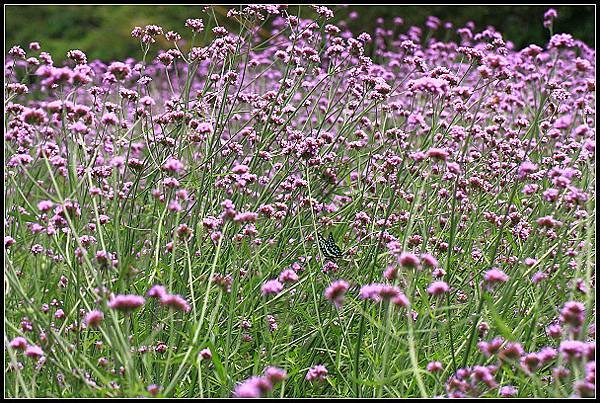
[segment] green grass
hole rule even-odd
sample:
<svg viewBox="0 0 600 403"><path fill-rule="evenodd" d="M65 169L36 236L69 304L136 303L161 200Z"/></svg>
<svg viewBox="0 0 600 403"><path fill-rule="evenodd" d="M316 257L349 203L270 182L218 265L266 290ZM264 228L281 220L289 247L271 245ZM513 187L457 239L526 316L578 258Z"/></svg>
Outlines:
<svg viewBox="0 0 600 403"><path fill-rule="evenodd" d="M396 138L380 139L375 132L407 127L406 118L385 110L382 103L362 97L358 113L330 124L326 118L340 115L351 98L331 69L312 93L296 86L280 92L297 109L282 126L269 120L252 122L260 138L255 145L241 142L239 150L253 174L271 175L265 185L255 182L229 193L222 183L242 157L226 152L219 134L241 130L247 123L230 118L237 110L226 100L237 88L224 86L211 112L217 133L200 145L184 141L190 128L179 124L168 126L176 148L148 141L156 135L151 119L129 119L130 128L99 129L96 139L108 134L125 141L114 152L128 157L131 143L144 142L143 170L115 169L103 182L89 172L79 176L78 165L91 166L96 154L85 154L63 124L55 141L68 149L67 175L61 176L46 157L35 157L30 166L5 169L5 233L17 241L5 254L5 396L10 397L148 397L147 385L160 384L163 397L230 397L235 385L273 365L287 370L288 378L266 395L276 397L429 397L446 395L445 381L461 367L494 363L477 349L479 324L488 322L490 329L484 340L498 336L521 343L527 353L557 343L544 332L567 300L585 302L589 325L594 319L595 161L573 159L570 164L583 172L576 185L592 196L578 207L588 216L574 220L572 207L543 201L541 191L530 197L521 192L524 182L516 180L517 161L553 156L557 141L541 142L540 122L553 118L546 96L535 92L534 103L520 110L530 121L517 135L524 143L524 156L516 157L513 150L501 150L474 136L466 136L451 159L461 163L461 176L445 179L430 160L415 164L408 154L453 141L446 119L468 131L476 125L489 125L496 113L488 104L496 80L478 80L468 109L479 119L467 119L464 113L442 114L451 107L440 98L418 97L411 103L414 111L430 111L425 135L410 135L406 143ZM433 253L446 273L444 279L452 288L446 296L436 299L425 292L433 277L427 269L402 269L396 282L411 301L410 310L359 299L357 286L348 291L343 307L337 309L322 296L326 287L339 277L356 286L383 281L382 272L395 260L385 246L384 230L398 239L404 250ZM279 137L288 125L303 133L331 130L354 141L356 129L367 131L367 143L360 149L329 145L319 151L322 158L332 151L331 159L316 167L282 149ZM555 361L531 376L514 363L501 366L495 376L500 386L516 385L520 397L569 397L584 370L577 362L566 381L549 383L546 378ZM280 202L287 213L279 219L260 216L256 223L259 243L251 236L234 241L244 225L228 219L221 228L224 237L213 243L201 220L220 214L222 201L230 199L238 211L256 211L263 204ZM189 313L168 310L149 297L142 307L128 314L108 309L99 290L106 286L113 294L145 294L154 283L164 285L169 293L183 295L192 307ZM168 176L160 167L169 155L175 155L187 165L178 182L195 198L180 212L173 212L150 193ZM26 223L43 222L36 206L43 199L62 205L68 199L80 202L81 216L66 215L68 232L33 235ZM356 254L346 254L337 273L322 273L321 253L314 241L317 233L331 230L343 251L356 247ZM261 296L261 285L306 256L298 280L274 297ZM490 210L505 219L513 210L533 225L528 239L517 238L505 221L497 226L483 218ZM7 345L18 334L43 347L47 358L41 367ZM508 282L491 291L482 286L483 272L497 266L509 276ZM544 235L534 220L548 214L565 223L553 238ZM101 308L106 317L99 329L80 329L83 312ZM307 370L320 363L330 371L324 383L305 381ZM171 254L164 251L182 222L194 230L193 238L175 241ZM102 267L94 259L95 251L113 251L119 260L115 268ZM242 48L221 66L210 66L226 71L247 59ZM463 184L462 179L480 174L489 184L487 191ZM231 293L210 281L214 274L232 275ZM80 260L75 253L84 234L97 238ZM401 164L384 169L377 154L402 156ZM180 105L188 105L192 79L182 78ZM56 299L67 316L54 319L55 306L45 314L40 307ZM488 164L491 153L513 164L499 171ZM330 213L310 208L311 204L336 202L338 210ZM533 273L551 268L549 278L538 285L531 283ZM30 252L35 243L53 251L55 258ZM444 370L434 375L425 369L430 361L443 362ZM572 280L581 278L591 291L584 294L576 291ZM480 146L483 158L470 160L467 153L472 145ZM93 186L112 191L112 198L91 195ZM292 174L306 181L291 189L284 187ZM5 163L17 152L14 142L6 142ZM585 241L574 259L566 255L566 249ZM23 332L19 323L26 317L33 324L33 332ZM201 362L197 354L208 346L213 359ZM358 212L367 212L369 224L354 224ZM261 77L251 90L263 91L269 83ZM327 167L337 173L336 185L323 174ZM274 315L278 328L270 331L266 315ZM258 156L261 149L274 153L272 162ZM323 109L302 102L327 99ZM483 397L498 397L498 388L482 392ZM163 190L166 201L175 198L175 189ZM200 91L200 100L213 90L208 83ZM300 112L316 117L314 122L299 120ZM131 182L130 193L119 196L126 181ZM530 256L538 260L531 268L522 263ZM160 342L168 346L165 352L152 351ZM244 318L253 324L247 331L240 327ZM303 96L300 102L290 100L296 90ZM552 186L547 178L538 182L543 189ZM291 65L279 64L285 78ZM101 213L111 217L107 224L100 223ZM97 363L102 356L110 363L104 368ZM422 236L420 244L411 244L414 235ZM120 104L118 93L106 98ZM69 281L65 288L58 285L63 276ZM350 197L342 204L334 196ZM460 201L460 193L467 195L468 203ZM377 220L392 221L384 228ZM22 361L23 369L9 368ZM370 126L360 120L369 117Z"/></svg>

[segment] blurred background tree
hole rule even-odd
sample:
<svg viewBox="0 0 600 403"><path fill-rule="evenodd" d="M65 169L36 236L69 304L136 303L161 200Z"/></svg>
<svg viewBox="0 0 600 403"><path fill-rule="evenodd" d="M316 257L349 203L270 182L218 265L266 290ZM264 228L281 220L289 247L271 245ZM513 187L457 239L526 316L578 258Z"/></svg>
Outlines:
<svg viewBox="0 0 600 403"><path fill-rule="evenodd" d="M130 57L141 57L138 42L130 37L131 28L155 23L167 30L177 30L185 38L189 33L184 26L185 18L202 18L207 22L207 15L201 11L205 6L193 5L147 5L143 6L127 5L74 5L62 6L44 5L20 6L6 5L5 10L5 51L17 43L25 48L30 41L40 41L43 50L50 52L57 63L64 60L67 51L71 49L81 49L87 54L89 60L98 59L108 61ZM380 17L384 19L384 27L393 28L393 17L400 16L404 21L403 32L413 25L422 27L428 16L432 15L452 23L454 27L462 27L468 21L475 22L477 30L483 30L489 25L493 26L518 48L534 43L543 46L549 40L549 31L542 26L543 15L549 6L457 6L435 5L402 6L398 5L350 6L331 6L336 15L335 21L345 20L352 31L358 33L365 31L372 33L377 25L376 19ZM554 33L568 32L593 48L595 39L595 6L556 6L559 16L554 25ZM236 6L216 6L215 11L220 23L230 29L235 28L225 16L226 10ZM302 6L301 17L310 17L315 15L309 7ZM350 21L348 17L351 11L358 11L358 18ZM289 6L290 14L297 14L298 6ZM168 43L160 44L167 49Z"/></svg>

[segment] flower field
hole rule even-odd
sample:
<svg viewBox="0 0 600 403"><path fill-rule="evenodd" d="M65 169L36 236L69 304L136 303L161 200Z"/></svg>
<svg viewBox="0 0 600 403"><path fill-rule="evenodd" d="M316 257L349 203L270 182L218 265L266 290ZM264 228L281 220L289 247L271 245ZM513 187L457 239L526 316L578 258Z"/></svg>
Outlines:
<svg viewBox="0 0 600 403"><path fill-rule="evenodd" d="M88 60L84 49L71 49L65 63L55 63L42 42L15 44L5 55L4 215L5 397L595 397L595 50L568 33L554 32L555 10L536 17L548 30L548 42L519 49L492 27L460 26L431 17L421 26L406 27L398 15L393 28L353 34L342 24L332 25L333 12L325 6L231 6L225 17L198 6L198 18L182 21L178 33L156 25L131 26L131 40L139 44L139 53L120 61ZM222 27L223 18L239 23L237 32ZM303 18L309 8L317 18Z"/></svg>

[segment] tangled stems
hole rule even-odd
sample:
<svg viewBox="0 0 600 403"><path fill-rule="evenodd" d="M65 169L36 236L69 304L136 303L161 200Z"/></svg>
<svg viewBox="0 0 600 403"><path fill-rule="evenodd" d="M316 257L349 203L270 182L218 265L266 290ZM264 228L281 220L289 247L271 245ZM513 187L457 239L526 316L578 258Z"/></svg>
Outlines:
<svg viewBox="0 0 600 403"><path fill-rule="evenodd" d="M132 35L139 43L141 61L89 62L83 50L70 50L65 65L56 65L38 43L10 48L5 66L6 266L7 383L11 395L44 396L284 396L377 397L588 396L595 392L593 265L595 122L594 50L566 34L554 34L546 44L517 49L494 28L454 27L431 16L423 27L405 27L397 17L391 30L382 22L374 33L353 34L327 7L311 7L317 18L306 18L305 7L267 6L204 9L208 17L183 20L185 35L156 25L132 28ZM549 9L544 24L557 16Z"/></svg>

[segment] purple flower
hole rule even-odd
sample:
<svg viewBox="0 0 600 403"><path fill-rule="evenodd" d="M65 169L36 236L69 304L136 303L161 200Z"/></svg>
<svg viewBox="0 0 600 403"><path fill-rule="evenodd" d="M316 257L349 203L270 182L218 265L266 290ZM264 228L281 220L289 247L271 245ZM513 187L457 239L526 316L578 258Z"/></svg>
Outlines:
<svg viewBox="0 0 600 403"><path fill-rule="evenodd" d="M518 171L518 175L517 175L519 179L523 179L529 174L534 172L538 169L538 165L533 163L530 161L523 161L519 167Z"/></svg>
<svg viewBox="0 0 600 403"><path fill-rule="evenodd" d="M235 388L233 392L233 397L239 397L254 398L261 397L265 393L271 391L273 386L269 379L265 377L254 376L239 384Z"/></svg>
<svg viewBox="0 0 600 403"><path fill-rule="evenodd" d="M497 337L488 342L480 341L477 345L481 352L487 357L489 357L497 353L504 342L504 339L501 337Z"/></svg>
<svg viewBox="0 0 600 403"><path fill-rule="evenodd" d="M236 214L233 218L235 222L243 223L250 222L255 222L258 217L258 214L253 212L241 212Z"/></svg>
<svg viewBox="0 0 600 403"><path fill-rule="evenodd" d="M410 303L408 299L405 294L401 293L399 293L391 299L391 301L394 305L405 308L410 306Z"/></svg>
<svg viewBox="0 0 600 403"><path fill-rule="evenodd" d="M148 384L147 390L152 396L156 396L160 391L162 388L159 386L155 384L150 384L149 386Z"/></svg>
<svg viewBox="0 0 600 403"><path fill-rule="evenodd" d="M335 273L338 271L339 267L336 263L328 260L328 261L325 262L321 270L324 273Z"/></svg>
<svg viewBox="0 0 600 403"><path fill-rule="evenodd" d="M273 384L275 384L281 382L287 378L287 373L285 370L272 366L270 366L266 368L264 372L264 376Z"/></svg>
<svg viewBox="0 0 600 403"><path fill-rule="evenodd" d="M384 270L383 275L383 277L388 280L393 280L397 277L398 273L398 267L394 265L390 265Z"/></svg>
<svg viewBox="0 0 600 403"><path fill-rule="evenodd" d="M556 324L550 324L546 329L547 335L555 339L558 339L562 337L562 329L560 325Z"/></svg>
<svg viewBox="0 0 600 403"><path fill-rule="evenodd" d="M377 283L373 284L369 284L361 287L359 294L360 298L365 299L370 299L376 302L382 301L381 300L381 298L379 294L382 284L378 284Z"/></svg>
<svg viewBox="0 0 600 403"><path fill-rule="evenodd" d="M189 28L194 32L198 33L203 31L204 29L203 19L187 19L185 23L185 26Z"/></svg>
<svg viewBox="0 0 600 403"><path fill-rule="evenodd" d="M165 287L164 287L160 285L153 285L147 293L147 296L160 299L163 296L167 294Z"/></svg>
<svg viewBox="0 0 600 403"><path fill-rule="evenodd" d="M103 312L97 310L93 310L86 314L84 321L88 327L96 328L100 325L104 318L104 316Z"/></svg>
<svg viewBox="0 0 600 403"><path fill-rule="evenodd" d="M38 203L37 206L40 211L45 212L49 211L54 207L54 203L52 201L48 200L43 200Z"/></svg>
<svg viewBox="0 0 600 403"><path fill-rule="evenodd" d="M439 78L424 77L417 79L408 81L408 89L418 92L427 92L440 96L442 96L449 92L449 82L443 79Z"/></svg>
<svg viewBox="0 0 600 403"><path fill-rule="evenodd" d="M14 349L25 350L28 345L27 340L23 337L19 336L10 341L10 347Z"/></svg>
<svg viewBox="0 0 600 403"><path fill-rule="evenodd" d="M556 34L552 36L547 47L550 48L574 47L575 43L571 34L568 34L565 33L561 34Z"/></svg>
<svg viewBox="0 0 600 403"><path fill-rule="evenodd" d="M187 313L192 309L187 302L182 296L178 295L173 295L169 294L163 286L159 285L155 285L147 292L147 296L149 297L158 299L161 305L167 306Z"/></svg>
<svg viewBox="0 0 600 403"><path fill-rule="evenodd" d="M280 282L294 282L298 281L299 278L295 271L291 269L287 269L283 271L282 271L279 276L278 278Z"/></svg>
<svg viewBox="0 0 600 403"><path fill-rule="evenodd" d="M385 300L391 300L391 302L398 306L405 307L409 306L409 302L406 296L401 291L399 287L385 284L376 283L362 286L359 293L360 298L365 299L369 299L375 302L379 302Z"/></svg>
<svg viewBox="0 0 600 403"><path fill-rule="evenodd" d="M163 164L163 170L168 171L173 173L177 173L181 172L184 168L184 164L182 162L175 158L171 157Z"/></svg>
<svg viewBox="0 0 600 403"><path fill-rule="evenodd" d="M4 243L5 247L9 247L15 244L15 239L10 236L5 236L4 239Z"/></svg>
<svg viewBox="0 0 600 403"><path fill-rule="evenodd" d="M578 380L574 382L575 396L579 397L588 398L595 398L595 382L584 380Z"/></svg>
<svg viewBox="0 0 600 403"><path fill-rule="evenodd" d="M541 364L541 360L538 353L533 352L525 355L521 358L520 363L522 368L528 373L532 373L539 368Z"/></svg>
<svg viewBox="0 0 600 403"><path fill-rule="evenodd" d="M448 151L444 148L439 148L431 147L426 153L427 157L436 160L446 161L449 155Z"/></svg>
<svg viewBox="0 0 600 403"><path fill-rule="evenodd" d="M579 328L583 323L585 319L585 306L581 302L573 301L568 301L561 310L560 315L560 319L562 323L568 324L575 328Z"/></svg>
<svg viewBox="0 0 600 403"><path fill-rule="evenodd" d="M445 293L449 290L449 287L447 283L443 281L438 281L431 283L427 289L427 291L430 295L435 296L439 296Z"/></svg>
<svg viewBox="0 0 600 403"><path fill-rule="evenodd" d="M510 386L504 386L500 388L500 396L503 397L514 397L517 395L518 391L518 389L514 387L509 385Z"/></svg>
<svg viewBox="0 0 600 403"><path fill-rule="evenodd" d="M25 353L24 351L25 356L32 358L38 358L44 356L44 352L39 346L35 345L31 345L26 348Z"/></svg>
<svg viewBox="0 0 600 403"><path fill-rule="evenodd" d="M179 295L165 294L159 298L160 303L171 308L175 309L180 310L186 313L190 311L191 307L183 297Z"/></svg>
<svg viewBox="0 0 600 403"><path fill-rule="evenodd" d="M538 357L542 365L545 363L554 359L557 357L557 350L551 347L543 347L538 354Z"/></svg>
<svg viewBox="0 0 600 403"><path fill-rule="evenodd" d="M421 255L421 260L424 265L433 268L437 267L439 263L438 262L436 258L433 255L425 253Z"/></svg>
<svg viewBox="0 0 600 403"><path fill-rule="evenodd" d="M439 372L443 370L443 366L441 362L437 361L432 361L427 364L427 371L432 372Z"/></svg>
<svg viewBox="0 0 600 403"><path fill-rule="evenodd" d="M507 342L498 355L501 360L516 360L520 358L524 353L524 351L520 343L514 342Z"/></svg>
<svg viewBox="0 0 600 403"><path fill-rule="evenodd" d="M558 14L556 10L552 8L549 8L544 14L544 20L549 20L554 19L558 17Z"/></svg>
<svg viewBox="0 0 600 403"><path fill-rule="evenodd" d="M277 279L273 279L266 282L262 285L261 290L263 296L271 295L275 295L279 294L282 290L283 288L283 284L281 284Z"/></svg>
<svg viewBox="0 0 600 403"><path fill-rule="evenodd" d="M110 73L115 79L119 80L123 80L127 78L130 74L131 72L131 68L126 64L118 61L111 63L108 67L108 73Z"/></svg>
<svg viewBox="0 0 600 403"><path fill-rule="evenodd" d="M326 299L333 303L337 307L335 308L340 308L344 300L344 296L346 292L349 288L349 284L344 280L337 280L332 282L330 286L326 288L324 294Z"/></svg>
<svg viewBox="0 0 600 403"><path fill-rule="evenodd" d="M320 381L324 380L328 373L328 371L324 365L315 365L315 366L309 369L306 375L305 379L312 382L316 380Z"/></svg>
<svg viewBox="0 0 600 403"><path fill-rule="evenodd" d="M494 286L494 285L503 283L507 282L509 278L502 270L495 268L494 268L485 272L484 277L484 282L489 286Z"/></svg>
<svg viewBox="0 0 600 403"><path fill-rule="evenodd" d="M566 361L570 361L574 359L580 359L585 356L587 350L587 346L585 342L580 341L576 340L565 340L561 342L559 347L559 351L563 356Z"/></svg>
<svg viewBox="0 0 600 403"><path fill-rule="evenodd" d="M212 353L210 349L208 348L204 348L206 349L201 350L199 354L200 358L204 360L208 360L212 358Z"/></svg>
<svg viewBox="0 0 600 403"><path fill-rule="evenodd" d="M420 264L419 258L415 255L411 253L408 253L402 252L398 258L398 263L402 266L404 267L415 268L419 267L419 262Z"/></svg>
<svg viewBox="0 0 600 403"><path fill-rule="evenodd" d="M109 308L124 311L130 311L138 308L145 303L145 298L141 296L135 295L118 295L110 299L108 303Z"/></svg>

